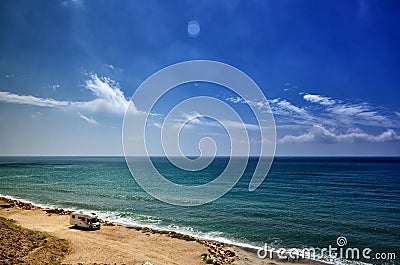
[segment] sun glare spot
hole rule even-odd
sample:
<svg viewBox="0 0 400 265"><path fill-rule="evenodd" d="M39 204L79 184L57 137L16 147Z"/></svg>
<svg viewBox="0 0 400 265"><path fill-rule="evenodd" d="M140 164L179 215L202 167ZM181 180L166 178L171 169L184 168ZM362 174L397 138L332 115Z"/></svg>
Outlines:
<svg viewBox="0 0 400 265"><path fill-rule="evenodd" d="M199 22L195 20L190 20L188 24L187 29L189 36L195 38L199 36L200 32L200 26Z"/></svg>

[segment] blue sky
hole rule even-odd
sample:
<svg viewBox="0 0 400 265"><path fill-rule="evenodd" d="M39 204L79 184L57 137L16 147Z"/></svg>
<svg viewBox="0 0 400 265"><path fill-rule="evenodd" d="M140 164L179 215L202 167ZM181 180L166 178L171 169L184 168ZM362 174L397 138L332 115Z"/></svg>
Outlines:
<svg viewBox="0 0 400 265"><path fill-rule="evenodd" d="M400 155L400 107L398 102L400 78L400 33L398 29L400 4L396 1L145 1L0 1L0 155L122 155L121 131L123 116L130 98L138 86L156 71L178 62L197 59L221 61L238 68L250 76L264 92L275 118L277 134L277 155ZM245 104L266 104L256 99L246 102L226 89L207 84L180 87L166 95L155 108L157 115L149 127L150 137L158 138L160 126L169 111L182 100L199 95L213 96L237 109L250 126L254 122ZM198 154L196 139L217 134L216 142L221 145L218 154L227 154L230 145L221 136L224 132L203 119L193 120L182 139L182 147L189 154ZM160 154L161 149L156 139L151 148L155 154ZM259 135L250 133L254 152ZM197 110L185 114L193 115Z"/></svg>

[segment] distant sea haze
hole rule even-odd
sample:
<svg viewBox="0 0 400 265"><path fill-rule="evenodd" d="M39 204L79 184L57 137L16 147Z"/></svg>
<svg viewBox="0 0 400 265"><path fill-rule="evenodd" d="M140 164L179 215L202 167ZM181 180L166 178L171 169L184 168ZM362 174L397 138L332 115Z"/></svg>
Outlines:
<svg viewBox="0 0 400 265"><path fill-rule="evenodd" d="M138 225L173 230L199 237L247 246L262 247L266 244L275 247L302 249L312 247L320 250L330 246L337 247L337 237L346 237L346 247L362 249L368 247L375 253L395 253L398 258L393 260L361 260L373 264L400 264L400 158L361 158L357 157L335 158L286 158L280 157L275 159L268 176L260 187L252 193L248 191L249 182L258 159L251 157L244 175L233 189L224 196L214 202L195 207L174 206L158 201L144 191L135 181L128 169L123 157L1 157L0 162L0 194L47 206L88 210L98 213L100 217L129 225ZM216 158L209 167L199 172L186 172L173 167L166 158L156 157L152 159L156 168L167 178L176 183L187 185L198 185L210 181L223 171L229 158ZM329 262L358 264L359 260L330 259ZM141 166L139 157L137 167Z"/></svg>

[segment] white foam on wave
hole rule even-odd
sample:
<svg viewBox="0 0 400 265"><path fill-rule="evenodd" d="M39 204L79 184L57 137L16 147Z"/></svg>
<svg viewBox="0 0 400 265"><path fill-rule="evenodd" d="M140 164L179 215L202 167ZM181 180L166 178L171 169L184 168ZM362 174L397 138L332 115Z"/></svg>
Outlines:
<svg viewBox="0 0 400 265"><path fill-rule="evenodd" d="M203 232L199 231L194 228L176 225L177 224L162 225L162 220L146 215L138 215L136 218L131 216L120 216L129 214L130 213L125 213L109 211L103 211L83 209L74 207L62 207L55 205L38 203L17 197L0 194L1 197L13 200L17 200L25 203L29 203L37 207L44 208L63 208L64 210L75 211L82 211L95 213L102 220L126 226L137 227L145 227L159 230L175 232L194 237L202 240L213 241L250 249L257 251L264 249L262 247L232 239L225 236L223 232L214 231L212 232ZM371 263L367 263L360 261L352 261L336 258L334 259L326 256L320 259L305 258L308 259L328 264L341 265L374 265ZM296 250L300 253L306 249L296 248L289 248L277 247L286 250L286 254L290 250Z"/></svg>
<svg viewBox="0 0 400 265"><path fill-rule="evenodd" d="M312 249L316 250L316 252L314 256L307 255L303 256L299 255L298 257L303 259L308 260L314 261L327 264L340 265L373 265L372 263L368 263L361 261L353 260L349 260L342 258L336 257L338 258L334 258L327 255L323 255L322 258L320 253L321 249L319 248L305 247L307 248L285 248L279 245L274 247L274 251L272 252L278 255L278 253L284 253L287 255L291 252L295 257L294 253L309 253L309 250ZM260 247L255 247L254 249L260 250L264 249ZM272 244L269 245L272 246Z"/></svg>
<svg viewBox="0 0 400 265"><path fill-rule="evenodd" d="M103 220L127 226L142 227L146 227L154 229L166 231L175 232L182 234L191 236L203 240L214 241L246 248L255 249L261 249L261 248L247 243L241 242L237 240L230 239L222 234L224 233L217 231L209 232L205 232L199 231L192 227L188 226L182 226L174 224L163 225L162 220L149 216L138 215L137 217L127 216L129 217L121 216L126 214L122 213L107 211L92 211L95 213Z"/></svg>
<svg viewBox="0 0 400 265"><path fill-rule="evenodd" d="M0 194L0 197L6 198L7 199L20 201L24 203L29 203L33 205L34 206L42 208L50 208L54 209L55 208L60 208L55 205L48 204L44 204L38 203L24 199L23 199L19 197L15 197L7 195ZM64 208L66 210L70 210L65 208Z"/></svg>

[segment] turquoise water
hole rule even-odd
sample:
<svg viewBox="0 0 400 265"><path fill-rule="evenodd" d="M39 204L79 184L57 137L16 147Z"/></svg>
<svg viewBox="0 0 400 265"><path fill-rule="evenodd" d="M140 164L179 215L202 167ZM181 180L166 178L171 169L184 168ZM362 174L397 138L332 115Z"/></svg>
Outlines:
<svg viewBox="0 0 400 265"><path fill-rule="evenodd" d="M331 245L337 247L336 240L340 235L347 238L347 247L370 248L373 252L394 253L399 257L400 235L400 158L276 158L268 176L259 189L253 192L248 192L248 185L257 159L251 159L244 175L236 186L223 197L211 203L195 207L174 206L158 201L141 189L130 174L123 157L2 157L0 161L0 194L30 201L37 204L74 209L83 209L97 212L101 217L127 224L150 226L179 231L184 233L217 240L261 247L266 243L275 247L304 249L310 247L321 249ZM226 166L227 158L217 158L206 170L190 173L174 168L165 158L154 158L153 161L158 170L176 183L187 185L198 185L215 178ZM400 257L394 260L360 260L375 264L399 264ZM140 158L137 164L140 168Z"/></svg>

